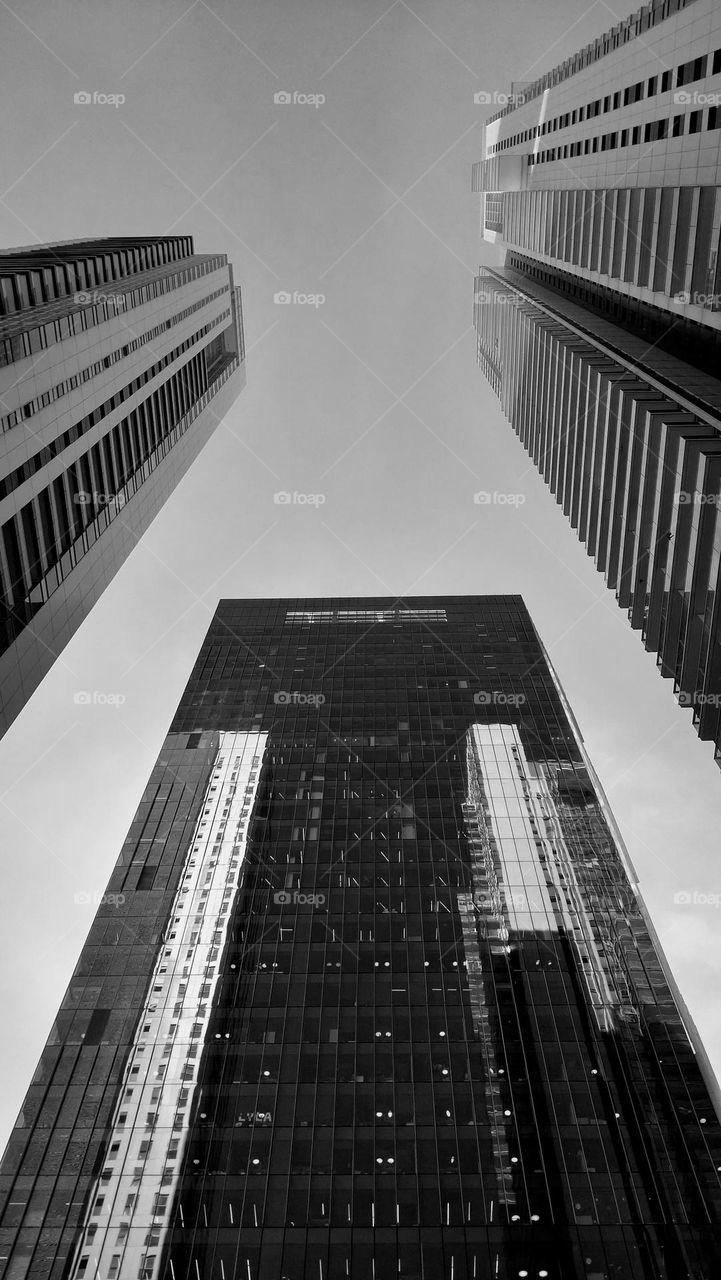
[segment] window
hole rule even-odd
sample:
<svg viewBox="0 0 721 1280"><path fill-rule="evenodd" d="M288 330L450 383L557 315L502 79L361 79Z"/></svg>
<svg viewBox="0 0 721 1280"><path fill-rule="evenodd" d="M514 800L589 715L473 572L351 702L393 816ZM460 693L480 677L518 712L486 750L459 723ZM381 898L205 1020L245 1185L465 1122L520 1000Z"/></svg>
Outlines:
<svg viewBox="0 0 721 1280"><path fill-rule="evenodd" d="M644 141L646 142L664 139L668 136L668 125L669 123L667 119L652 121L646 124L644 130Z"/></svg>
<svg viewBox="0 0 721 1280"><path fill-rule="evenodd" d="M706 74L707 56L704 55L681 65L677 70L676 86L679 87L683 85L691 83L700 79Z"/></svg>
<svg viewBox="0 0 721 1280"><path fill-rule="evenodd" d="M643 96L643 90L644 86L643 82L638 82L638 83L625 89L623 97L623 104L626 105L639 101Z"/></svg>

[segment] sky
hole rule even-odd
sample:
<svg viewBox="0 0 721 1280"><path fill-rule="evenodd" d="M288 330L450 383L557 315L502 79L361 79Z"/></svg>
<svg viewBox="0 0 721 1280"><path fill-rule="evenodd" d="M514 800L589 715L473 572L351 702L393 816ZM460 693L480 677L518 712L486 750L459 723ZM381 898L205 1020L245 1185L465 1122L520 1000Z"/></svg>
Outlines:
<svg viewBox="0 0 721 1280"><path fill-rule="evenodd" d="M197 252L226 252L243 289L248 386L0 745L1 971L0 1147L11 1129L102 894L219 597L522 593L561 680L637 871L641 890L678 983L718 1073L721 1066L718 832L721 828L721 779L710 744L698 742L688 710L681 709L504 418L476 362L472 325L473 277L498 251L479 242L479 199L470 194L470 166L481 154L481 121L495 109L473 103L476 92L501 93L555 65L631 12L629 4L567 0L411 0L162 0L62 0L0 1L5 151L0 197L0 247L93 236L192 234ZM473 502L480 492L521 495L516 502ZM75 103L77 92L115 97L115 102ZM80 691L102 696L84 705L74 701ZM306 499L278 504L280 491Z"/></svg>

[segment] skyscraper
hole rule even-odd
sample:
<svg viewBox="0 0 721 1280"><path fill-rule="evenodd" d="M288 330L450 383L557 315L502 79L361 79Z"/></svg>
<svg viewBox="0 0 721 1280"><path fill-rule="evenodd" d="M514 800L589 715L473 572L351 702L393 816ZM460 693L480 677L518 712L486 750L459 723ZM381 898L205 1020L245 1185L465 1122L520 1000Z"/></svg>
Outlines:
<svg viewBox="0 0 721 1280"><path fill-rule="evenodd" d="M646 342L508 267L482 269L476 282L475 317L478 362L500 400L502 410L543 477L649 651L656 653L660 674L673 680L680 704L690 708L700 738L715 742L715 761L721 765L721 435L718 430L721 384L676 358L649 349Z"/></svg>
<svg viewBox="0 0 721 1280"><path fill-rule="evenodd" d="M191 236L167 236L66 242L0 252L0 712L0 734L6 730L162 506L245 383L241 300L225 255L195 255Z"/></svg>
<svg viewBox="0 0 721 1280"><path fill-rule="evenodd" d="M500 399L504 412L599 568L684 705L690 707L701 738L714 741L716 761L721 763L721 646L720 587L721 527L718 457L721 450L721 148L721 9L711 0L662 0L640 10L532 84L514 86L507 103L485 125L484 160L474 167L473 188L481 194L482 237L505 251L504 265L482 267L476 282L475 309L479 362Z"/></svg>
<svg viewBox="0 0 721 1280"><path fill-rule="evenodd" d="M692 335L704 326L721 328L721 261L718 254L721 223L721 11L714 0L654 0L534 83L514 85L505 105L485 124L484 158L474 169L474 187L483 194L481 225L484 238L503 244L513 255L543 266L548 278L561 271L571 292L575 285L619 303L641 322L656 309L679 322L674 333Z"/></svg>
<svg viewBox="0 0 721 1280"><path fill-rule="evenodd" d="M721 1130L712 1100L719 1092L669 975L572 715L519 596L221 601L119 858L29 1092L0 1172L4 1280L91 1277L190 1280L511 1280L526 1276L563 1280L716 1280L719 1273Z"/></svg>

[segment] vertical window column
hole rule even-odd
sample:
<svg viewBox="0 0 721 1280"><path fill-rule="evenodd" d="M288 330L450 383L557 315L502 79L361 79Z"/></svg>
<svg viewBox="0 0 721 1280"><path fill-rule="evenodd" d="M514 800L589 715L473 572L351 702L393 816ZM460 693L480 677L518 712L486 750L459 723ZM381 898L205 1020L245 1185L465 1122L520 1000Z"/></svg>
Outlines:
<svg viewBox="0 0 721 1280"><path fill-rule="evenodd" d="M647 288L649 284L649 274L654 251L653 247L657 229L659 190L655 188L645 188L641 193L642 198L641 215L641 228L636 271L636 283L641 288Z"/></svg>
<svg viewBox="0 0 721 1280"><path fill-rule="evenodd" d="M600 254L599 263L597 269L601 275L608 275L609 271L615 224L616 198L618 193L614 190L603 192L603 219L601 231Z"/></svg>
<svg viewBox="0 0 721 1280"><path fill-rule="evenodd" d="M9 611L21 605L27 594L29 575L29 570L16 517L12 516L4 525L1 532L3 578L2 589L3 602ZM4 639L6 645L11 642L14 631L11 623Z"/></svg>
<svg viewBox="0 0 721 1280"><path fill-rule="evenodd" d="M655 291L669 293L671 274L671 255L670 246L674 243L676 231L679 193L677 188L665 188L661 190L658 229L655 248L655 260L651 287Z"/></svg>
<svg viewBox="0 0 721 1280"><path fill-rule="evenodd" d="M630 283L635 283L638 265L642 219L642 205L643 189L631 189L629 193L628 206L628 231L626 239L626 250L623 268L623 280Z"/></svg>
<svg viewBox="0 0 721 1280"><path fill-rule="evenodd" d="M43 557L43 569L45 573L56 561L56 543L57 539L53 508L50 499L49 491L45 489L36 498L39 514L39 524Z"/></svg>
<svg viewBox="0 0 721 1280"><path fill-rule="evenodd" d="M614 230L612 251L610 257L609 274L615 279L623 279L623 266L625 257L628 234L628 211L629 193L628 189L618 189L616 193L616 202L613 229Z"/></svg>
<svg viewBox="0 0 721 1280"><path fill-rule="evenodd" d="M680 187L678 199L677 225L672 262L670 293L675 296L678 292L689 292L693 265L693 250L699 207L699 188Z"/></svg>
<svg viewBox="0 0 721 1280"><path fill-rule="evenodd" d="M32 587L42 577L42 561L35 510L32 501L24 506L20 513L20 518L29 571L28 576L28 584Z"/></svg>
<svg viewBox="0 0 721 1280"><path fill-rule="evenodd" d="M709 186L700 188L697 212L695 235L693 241L692 264L690 288L691 293L711 295L715 293L714 265L718 258L718 247L721 234L721 189Z"/></svg>
<svg viewBox="0 0 721 1280"><path fill-rule="evenodd" d="M64 479L62 474L52 482L51 488L55 511L60 544L58 549L61 554L67 550L73 538L74 524L74 517L71 515L69 497L64 484Z"/></svg>

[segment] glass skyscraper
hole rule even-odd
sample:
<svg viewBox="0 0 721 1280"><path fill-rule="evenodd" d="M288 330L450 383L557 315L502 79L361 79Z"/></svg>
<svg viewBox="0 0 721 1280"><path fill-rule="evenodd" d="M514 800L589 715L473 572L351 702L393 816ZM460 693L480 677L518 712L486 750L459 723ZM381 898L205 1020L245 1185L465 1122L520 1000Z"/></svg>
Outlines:
<svg viewBox="0 0 721 1280"><path fill-rule="evenodd" d="M4 1280L345 1280L692 1280L718 1280L721 1146L716 1084L660 952L627 859L565 699L520 597L452 597L226 600L219 605L117 863L11 1138L1 1172L0 1250Z"/></svg>
<svg viewBox="0 0 721 1280"><path fill-rule="evenodd" d="M241 298L225 254L197 255L189 235L73 241L0 251L0 735L7 729L170 495L245 384Z"/></svg>

